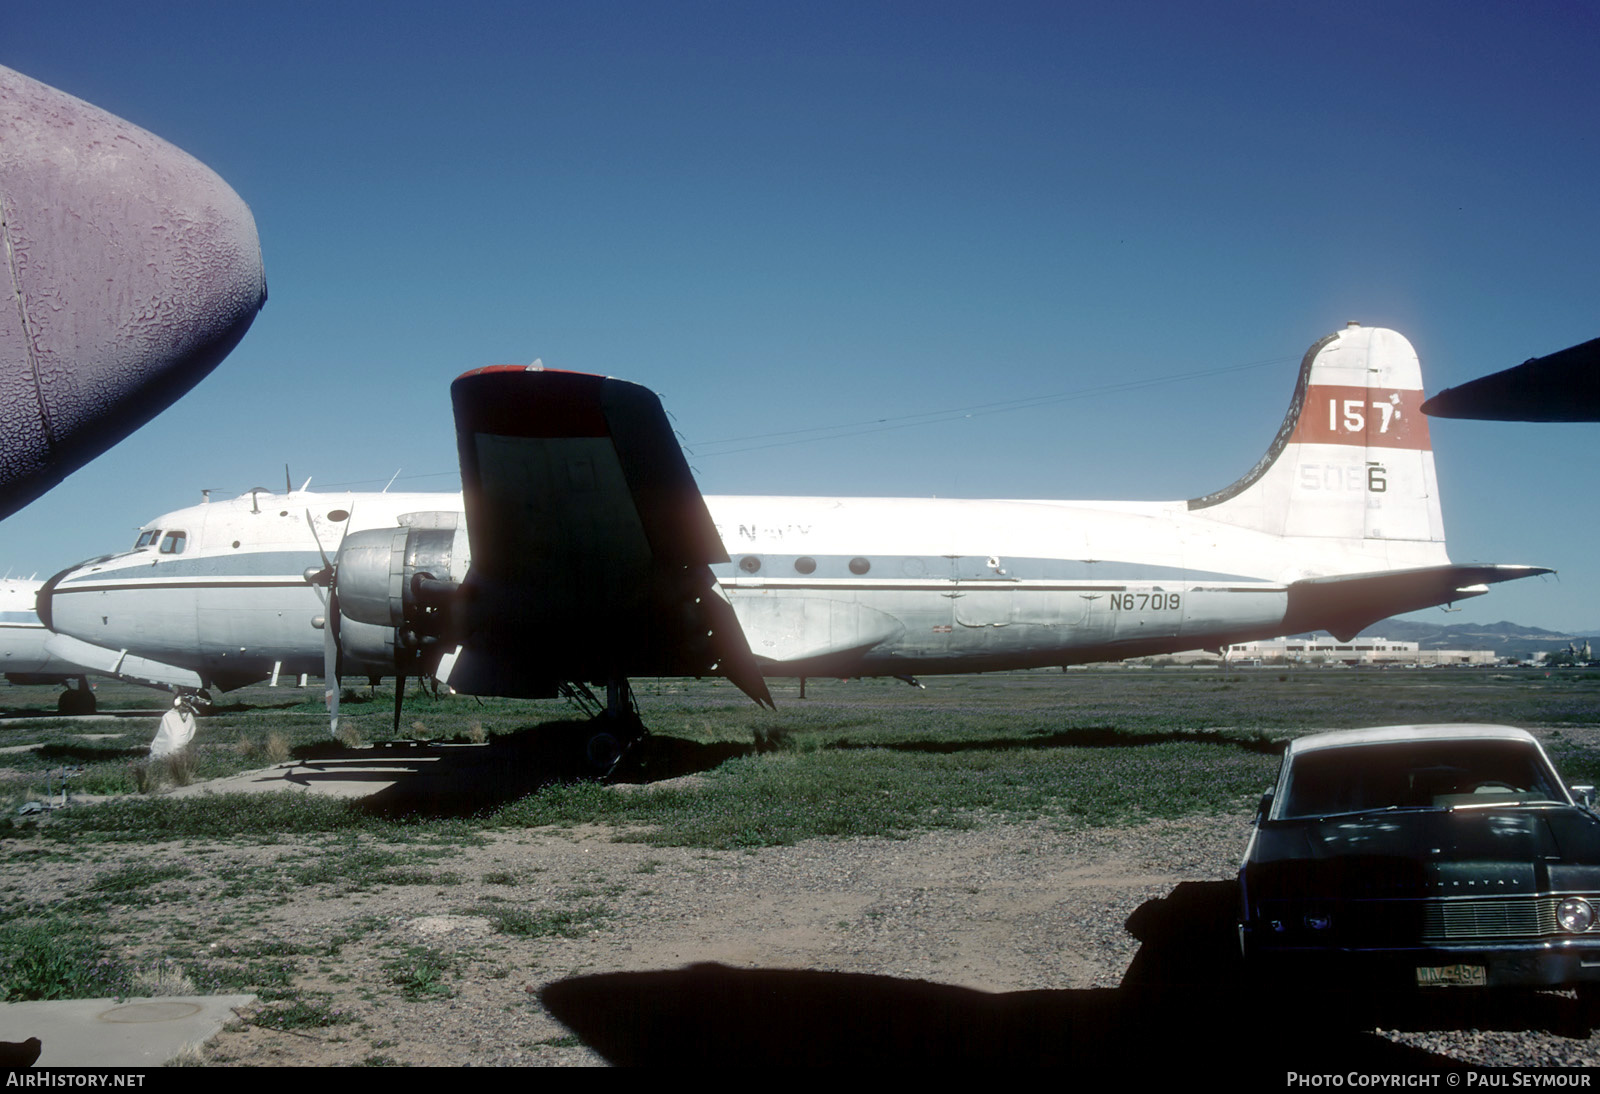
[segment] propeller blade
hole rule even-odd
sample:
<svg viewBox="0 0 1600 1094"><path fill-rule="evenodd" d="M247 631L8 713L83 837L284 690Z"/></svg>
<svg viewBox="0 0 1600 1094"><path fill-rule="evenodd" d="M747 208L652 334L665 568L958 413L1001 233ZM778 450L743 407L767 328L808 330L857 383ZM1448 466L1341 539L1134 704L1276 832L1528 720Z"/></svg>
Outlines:
<svg viewBox="0 0 1600 1094"><path fill-rule="evenodd" d="M330 717L330 735L337 738L339 726L339 711L340 685L338 669L339 645L335 629L335 609L331 609L323 626L325 698Z"/></svg>
<svg viewBox="0 0 1600 1094"><path fill-rule="evenodd" d="M306 573L306 580L314 587L327 610L323 629L325 698L330 718L330 735L336 737L339 729L339 702L341 689L342 661L339 634L340 614L336 560L330 560L322 544L310 508L305 511L307 524L324 565L319 573ZM328 590L325 597L321 592L321 587L324 583Z"/></svg>
<svg viewBox="0 0 1600 1094"><path fill-rule="evenodd" d="M397 673L396 684L393 723L394 734L398 737L403 701L407 679L404 671Z"/></svg>
<svg viewBox="0 0 1600 1094"><path fill-rule="evenodd" d="M324 587L332 584L325 571L319 571L308 568L302 577L313 589L323 607L328 607L329 595L323 591Z"/></svg>

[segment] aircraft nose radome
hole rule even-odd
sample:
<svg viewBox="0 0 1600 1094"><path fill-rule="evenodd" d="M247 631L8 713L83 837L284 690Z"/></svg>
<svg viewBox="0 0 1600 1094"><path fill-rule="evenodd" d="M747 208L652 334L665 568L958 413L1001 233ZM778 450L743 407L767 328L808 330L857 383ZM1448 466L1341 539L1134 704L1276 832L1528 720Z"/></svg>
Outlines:
<svg viewBox="0 0 1600 1094"><path fill-rule="evenodd" d="M0 69L0 350L0 518L18 510L74 470L139 427L204 377L238 343L267 297L259 244L253 216L241 198L211 170L179 149L118 117L4 67Z"/></svg>

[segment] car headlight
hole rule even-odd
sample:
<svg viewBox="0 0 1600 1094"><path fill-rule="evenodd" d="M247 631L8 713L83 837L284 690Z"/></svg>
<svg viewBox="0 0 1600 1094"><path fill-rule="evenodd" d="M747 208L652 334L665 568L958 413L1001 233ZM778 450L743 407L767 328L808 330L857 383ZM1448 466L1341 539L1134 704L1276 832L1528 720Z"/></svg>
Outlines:
<svg viewBox="0 0 1600 1094"><path fill-rule="evenodd" d="M1568 897L1561 902L1557 910L1557 918L1561 928L1572 933L1582 933L1588 930L1594 921L1594 911L1590 904L1582 898Z"/></svg>

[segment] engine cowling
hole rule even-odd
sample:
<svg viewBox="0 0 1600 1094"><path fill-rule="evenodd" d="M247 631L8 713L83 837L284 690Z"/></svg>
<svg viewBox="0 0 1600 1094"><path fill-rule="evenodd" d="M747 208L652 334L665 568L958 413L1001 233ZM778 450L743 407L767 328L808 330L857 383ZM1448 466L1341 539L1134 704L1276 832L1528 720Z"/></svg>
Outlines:
<svg viewBox="0 0 1600 1094"><path fill-rule="evenodd" d="M466 532L455 513L426 513L403 516L400 527L364 530L345 534L335 562L334 585L340 616L340 645L348 672L381 675L430 671L437 665L439 643L451 624L453 595L471 562Z"/></svg>

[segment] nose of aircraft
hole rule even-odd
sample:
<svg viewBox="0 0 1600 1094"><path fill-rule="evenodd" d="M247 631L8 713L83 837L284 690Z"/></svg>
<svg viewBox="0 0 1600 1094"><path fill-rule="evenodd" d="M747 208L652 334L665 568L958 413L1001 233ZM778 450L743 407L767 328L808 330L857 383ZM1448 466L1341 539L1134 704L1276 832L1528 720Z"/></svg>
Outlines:
<svg viewBox="0 0 1600 1094"><path fill-rule="evenodd" d="M238 343L267 297L259 241L251 212L238 195L210 169L170 144L104 110L0 66L0 410L0 518L9 515L144 423L201 379Z"/></svg>
<svg viewBox="0 0 1600 1094"><path fill-rule="evenodd" d="M36 593L35 610L41 621L47 629L61 633L74 633L71 620L57 612L54 597L54 592L59 584L79 571L104 561L112 556L106 555L86 560L56 573L41 586Z"/></svg>

